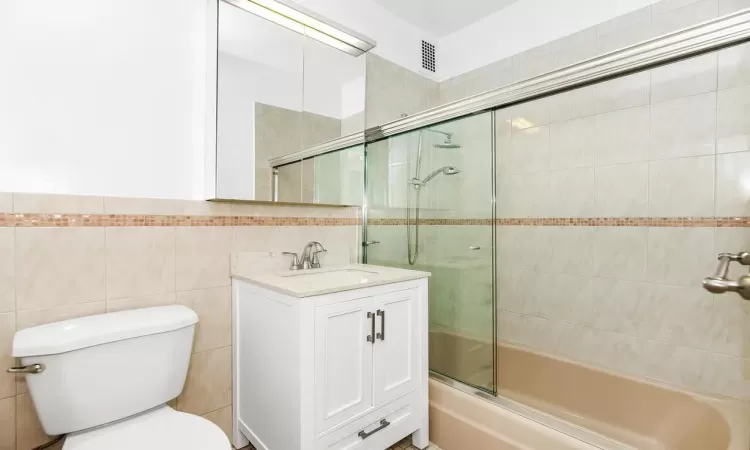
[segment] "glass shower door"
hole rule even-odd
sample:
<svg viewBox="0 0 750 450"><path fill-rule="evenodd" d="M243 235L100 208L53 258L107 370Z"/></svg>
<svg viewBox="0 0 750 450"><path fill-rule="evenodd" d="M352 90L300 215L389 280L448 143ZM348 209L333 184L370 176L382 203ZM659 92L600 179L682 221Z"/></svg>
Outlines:
<svg viewBox="0 0 750 450"><path fill-rule="evenodd" d="M387 138L367 145L366 152L366 185L367 207L365 261L369 263L430 271L429 282L430 370L494 393L494 312L493 223L494 207L493 190L492 113L485 113Z"/></svg>

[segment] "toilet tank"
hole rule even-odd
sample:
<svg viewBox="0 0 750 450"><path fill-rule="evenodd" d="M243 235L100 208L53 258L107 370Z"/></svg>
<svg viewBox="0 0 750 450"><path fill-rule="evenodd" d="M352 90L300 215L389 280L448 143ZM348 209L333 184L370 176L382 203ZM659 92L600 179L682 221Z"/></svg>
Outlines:
<svg viewBox="0 0 750 450"><path fill-rule="evenodd" d="M44 430L49 436L78 431L112 422L150 409L177 397L184 386L191 353L194 329L199 317L190 309L179 305L125 311L85 317L44 325L19 331L15 334L13 342L13 356L20 358L23 365L42 364L45 369L40 373L25 375L29 391Z"/></svg>

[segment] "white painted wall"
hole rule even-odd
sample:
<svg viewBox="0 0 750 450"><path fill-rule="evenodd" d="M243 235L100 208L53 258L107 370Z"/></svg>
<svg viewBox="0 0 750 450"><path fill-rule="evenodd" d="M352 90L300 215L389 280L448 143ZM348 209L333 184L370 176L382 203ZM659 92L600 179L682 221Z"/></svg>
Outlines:
<svg viewBox="0 0 750 450"><path fill-rule="evenodd" d="M17 191L178 198L196 198L202 195L204 56L205 0L33 0L2 0L0 7L0 191Z"/></svg>
<svg viewBox="0 0 750 450"><path fill-rule="evenodd" d="M366 81L366 77L364 75L343 84L341 88L341 117L342 119L356 114L363 113L365 109Z"/></svg>
<svg viewBox="0 0 750 450"><path fill-rule="evenodd" d="M439 40L439 51L438 78L442 81L568 35L657 2L658 0L521 0L467 27L446 36Z"/></svg>

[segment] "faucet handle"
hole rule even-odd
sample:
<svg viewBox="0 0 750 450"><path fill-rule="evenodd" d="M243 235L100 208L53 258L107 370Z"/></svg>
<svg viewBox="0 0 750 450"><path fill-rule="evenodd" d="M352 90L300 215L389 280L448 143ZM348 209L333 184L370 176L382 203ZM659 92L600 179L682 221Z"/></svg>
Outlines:
<svg viewBox="0 0 750 450"><path fill-rule="evenodd" d="M291 256L292 256L292 260L290 265L289 270L296 270L300 269L302 265L300 264L298 256L298 253L294 252L282 252L282 255Z"/></svg>
<svg viewBox="0 0 750 450"><path fill-rule="evenodd" d="M319 253L323 253L328 251L327 250L321 246L321 250L315 251L312 252L311 268L319 268L321 267L320 262L318 256Z"/></svg>

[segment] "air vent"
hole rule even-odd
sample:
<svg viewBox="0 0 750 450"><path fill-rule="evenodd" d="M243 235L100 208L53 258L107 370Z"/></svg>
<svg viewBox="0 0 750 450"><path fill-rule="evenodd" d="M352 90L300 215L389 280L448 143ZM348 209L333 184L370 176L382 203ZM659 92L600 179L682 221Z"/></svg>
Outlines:
<svg viewBox="0 0 750 450"><path fill-rule="evenodd" d="M423 68L434 73L436 70L435 52L435 48L434 44L422 40L422 68Z"/></svg>

